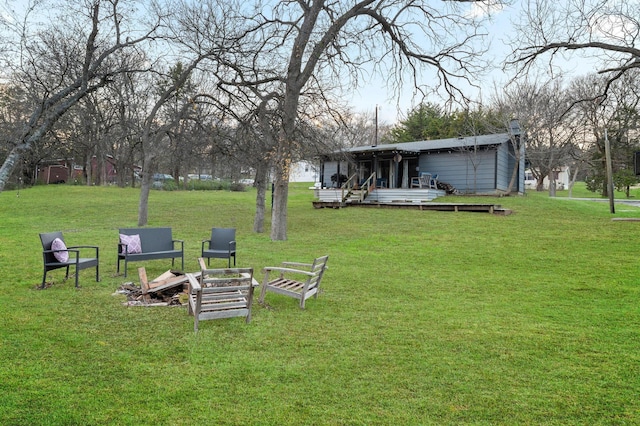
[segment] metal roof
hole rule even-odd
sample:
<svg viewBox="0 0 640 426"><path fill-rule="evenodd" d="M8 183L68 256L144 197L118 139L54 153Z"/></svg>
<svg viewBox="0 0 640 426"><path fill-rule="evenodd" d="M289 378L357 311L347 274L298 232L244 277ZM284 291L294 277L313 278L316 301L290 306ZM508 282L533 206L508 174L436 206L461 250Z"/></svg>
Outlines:
<svg viewBox="0 0 640 426"><path fill-rule="evenodd" d="M499 145L508 141L510 137L508 133L495 134L434 140L418 141L402 143L388 144L381 144L374 146L363 146L346 149L345 151L350 153L385 152L413 152L434 151L478 146Z"/></svg>

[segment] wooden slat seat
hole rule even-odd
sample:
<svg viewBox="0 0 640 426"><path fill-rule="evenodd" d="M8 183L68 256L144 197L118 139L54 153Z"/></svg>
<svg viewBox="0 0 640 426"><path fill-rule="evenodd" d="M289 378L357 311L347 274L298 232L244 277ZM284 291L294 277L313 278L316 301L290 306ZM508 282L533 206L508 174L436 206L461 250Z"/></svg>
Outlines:
<svg viewBox="0 0 640 426"><path fill-rule="evenodd" d="M322 277L327 266L328 256L323 256L315 259L313 263L283 262L281 267L266 267L262 270L265 274L260 295L259 302L263 303L267 291L270 291L298 299L301 309L304 309L306 300L312 296L316 298L318 294ZM279 276L270 280L269 277L271 273L279 273Z"/></svg>
<svg viewBox="0 0 640 426"><path fill-rule="evenodd" d="M237 317L245 317L246 323L250 322L251 316L251 310L254 288L258 284L253 278L253 268L227 268L225 269L202 269L199 277L189 273L187 274L189 299L188 313L194 316L194 331L198 331L199 320L204 320ZM205 263L201 260L201 264Z"/></svg>
<svg viewBox="0 0 640 426"><path fill-rule="evenodd" d="M279 278L270 282L269 285L280 288L282 290L298 292L303 289L305 283L297 281L290 279Z"/></svg>

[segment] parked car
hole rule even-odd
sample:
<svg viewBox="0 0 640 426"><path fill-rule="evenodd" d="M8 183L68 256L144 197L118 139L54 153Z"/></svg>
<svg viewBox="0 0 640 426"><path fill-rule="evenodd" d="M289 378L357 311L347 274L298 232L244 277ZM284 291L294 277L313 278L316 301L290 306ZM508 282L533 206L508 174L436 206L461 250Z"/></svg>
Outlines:
<svg viewBox="0 0 640 426"><path fill-rule="evenodd" d="M208 181L213 180L212 176L208 174L199 174L201 175L195 174L189 174L188 177L191 180L206 180Z"/></svg>
<svg viewBox="0 0 640 426"><path fill-rule="evenodd" d="M156 181L161 181L174 180L173 176L168 174L155 173L153 176L153 180Z"/></svg>
<svg viewBox="0 0 640 426"><path fill-rule="evenodd" d="M163 189L165 183L170 182L174 182L174 177L168 174L154 173L153 178L152 188L157 189Z"/></svg>

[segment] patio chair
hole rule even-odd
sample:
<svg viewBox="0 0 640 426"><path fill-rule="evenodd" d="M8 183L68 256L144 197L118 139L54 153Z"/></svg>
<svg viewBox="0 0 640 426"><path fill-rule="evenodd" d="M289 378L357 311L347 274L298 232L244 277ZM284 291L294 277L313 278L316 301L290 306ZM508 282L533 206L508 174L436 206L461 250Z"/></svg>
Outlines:
<svg viewBox="0 0 640 426"><path fill-rule="evenodd" d="M201 257L207 259L207 265L210 265L210 258L217 258L228 259L228 267L231 267L231 257L233 257L235 267L236 263L236 242L235 238L236 230L235 228L212 228L210 239L202 241Z"/></svg>
<svg viewBox="0 0 640 426"><path fill-rule="evenodd" d="M216 319L238 317L245 317L245 322L249 323L251 319L251 311L254 289L257 284L253 279L253 268L231 268L227 269L201 269L199 277L187 272L189 301L188 306L188 314L194 316L194 331L197 332L200 320ZM199 259L200 265L204 265L203 259Z"/></svg>
<svg viewBox="0 0 640 426"><path fill-rule="evenodd" d="M429 186L434 189L438 189L437 182L438 176L437 172L436 174L433 174L430 179Z"/></svg>
<svg viewBox="0 0 640 426"><path fill-rule="evenodd" d="M306 300L312 296L316 299L318 294L322 277L327 267L328 255L314 259L312 264L307 263L289 262L283 262L281 267L266 267L262 270L265 274L260 295L259 302L263 303L267 291L270 291L298 299L300 308L304 309ZM270 275L272 272L278 274L278 276L270 280Z"/></svg>
<svg viewBox="0 0 640 426"><path fill-rule="evenodd" d="M432 181L431 173L422 172L421 171L419 175L420 176L411 178L411 187L413 188L417 187L418 188L431 188L431 179Z"/></svg>
<svg viewBox="0 0 640 426"><path fill-rule="evenodd" d="M96 282L99 282L99 248L96 246L73 246L67 247L62 234L60 231L48 233L39 233L43 250L43 258L44 270L41 288L45 287L47 272L53 270L61 268L66 268L66 274L65 279L69 279L69 270L70 266L75 266L75 287L79 288L79 271L83 269L95 267L96 271ZM81 248L83 252L90 249L95 251L94 257L80 257Z"/></svg>

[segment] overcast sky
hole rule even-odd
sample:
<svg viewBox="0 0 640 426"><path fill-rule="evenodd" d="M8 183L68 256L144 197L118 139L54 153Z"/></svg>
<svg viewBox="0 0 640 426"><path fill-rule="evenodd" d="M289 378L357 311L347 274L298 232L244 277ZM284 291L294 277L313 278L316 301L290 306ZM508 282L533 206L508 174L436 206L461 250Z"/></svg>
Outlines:
<svg viewBox="0 0 640 426"><path fill-rule="evenodd" d="M379 123L392 124L406 115L407 111L420 102L420 98L414 98L414 88L407 86L403 89L400 98L394 97L392 93L384 87L384 80L378 76L362 86L359 90L354 91L351 103L354 110L358 112L373 114L377 105L378 111ZM503 60L509 52L505 42L514 32L511 25L511 20L515 18L519 11L519 2L515 1L513 5L498 9L492 9L489 15L491 20L485 25L490 35L487 39L491 48L489 54L494 70L477 81L481 86L482 95L477 89L469 88L469 92L473 99L487 98L493 86L493 82L506 81L507 77L501 70ZM470 13L482 14L487 11L479 10L476 5L470 4L469 9ZM441 99L435 98L430 101L440 103ZM425 78L424 83L428 84L429 80Z"/></svg>
<svg viewBox="0 0 640 426"><path fill-rule="evenodd" d="M494 86L501 87L510 80L510 75L501 70L505 59L511 52L508 42L516 37L516 33L512 23L521 18L521 7L528 0L515 0L509 5L499 9L492 9L489 14L490 18L486 25L489 47L488 57L493 65L491 72L477 79L476 83L480 86L480 90L469 88L467 93L473 100L487 102L494 91ZM378 108L379 123L392 124L405 117L408 110L420 102L420 98L414 99L412 87L405 87L401 96L392 98L393 94L385 89L384 82L380 77L377 77L352 93L351 104L354 111L373 114L377 104ZM570 60L564 61L560 58L554 59L554 63L560 66L564 72L574 75L584 74L594 70L594 62L576 58L575 54ZM546 71L541 60L540 67L542 76L546 75ZM428 101L436 103L442 103L441 99L433 98ZM428 79L424 78L423 83L429 84ZM476 14L484 11L475 9Z"/></svg>
<svg viewBox="0 0 640 426"><path fill-rule="evenodd" d="M480 90L469 86L466 92L471 99L478 101L482 100L486 103L494 90L494 86L500 87L509 80L509 76L501 70L506 57L510 52L510 47L506 44L517 35L511 23L519 18L522 5L526 5L528 0L512 0L509 5L489 10L483 9L480 3L470 3L466 5L469 14L490 16L489 21L485 24L486 31L489 35L486 40L490 48L487 56L494 68L488 73L473 80L480 86ZM409 110L421 101L420 97L416 98L413 87L406 85L399 97L385 87L385 78L377 75L368 81L362 81L359 88L350 92L346 99L351 105L353 111L372 115L378 106L379 124L394 124L400 119L404 118ZM2 7L0 11L7 18L5 9L19 9L25 5L26 0L0 0ZM574 68L583 73L594 69L580 65L576 65L576 61L567 62L563 64L568 68ZM425 73L422 82L427 85L436 80ZM441 103L443 99L435 97L427 100L436 103Z"/></svg>

